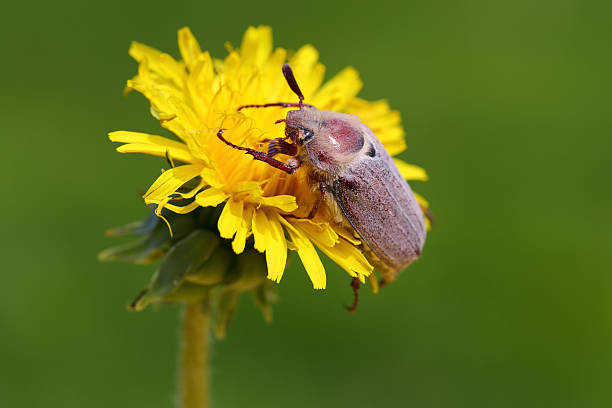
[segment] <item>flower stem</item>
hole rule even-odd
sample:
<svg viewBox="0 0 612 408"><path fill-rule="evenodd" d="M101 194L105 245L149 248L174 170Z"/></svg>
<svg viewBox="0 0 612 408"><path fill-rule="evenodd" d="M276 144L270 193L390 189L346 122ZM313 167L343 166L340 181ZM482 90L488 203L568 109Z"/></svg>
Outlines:
<svg viewBox="0 0 612 408"><path fill-rule="evenodd" d="M177 408L208 408L210 404L210 383L209 364L210 360L209 347L210 340L209 335L210 320L209 311L209 298L201 302L186 303L183 310L183 324L181 336L178 386L179 390Z"/></svg>

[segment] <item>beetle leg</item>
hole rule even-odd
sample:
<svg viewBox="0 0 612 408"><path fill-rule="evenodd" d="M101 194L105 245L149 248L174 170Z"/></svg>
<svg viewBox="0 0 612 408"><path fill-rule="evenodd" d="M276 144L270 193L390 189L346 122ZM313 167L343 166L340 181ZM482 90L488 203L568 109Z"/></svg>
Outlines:
<svg viewBox="0 0 612 408"><path fill-rule="evenodd" d="M434 217L433 213L430 208L428 208L421 206L421 208L424 213L424 215L429 221L433 226L434 223Z"/></svg>
<svg viewBox="0 0 612 408"><path fill-rule="evenodd" d="M301 110L303 106L314 107L308 104L303 104L304 96L299 87L296 80L292 70L289 64L283 64L282 71L287 83L291 89L299 98L299 102L297 103L280 102L263 104L244 105L239 107L238 110L239 111L245 108L258 108L275 107L273 106L282 107L299 107Z"/></svg>
<svg viewBox="0 0 612 408"><path fill-rule="evenodd" d="M268 143L274 140L286 140L290 138L291 137L290 135L286 135L286 136L282 138L272 139L266 138L262 139L262 142L267 143Z"/></svg>
<svg viewBox="0 0 612 408"><path fill-rule="evenodd" d="M309 219L312 219L317 213L321 203L325 200L325 195L327 194L328 190L328 186L324 182L320 182L319 185L320 196L318 197L314 203L312 208L308 216Z"/></svg>
<svg viewBox="0 0 612 408"><path fill-rule="evenodd" d="M350 286L353 288L354 298L353 304L349 307L350 306L345 306L348 311L351 312L355 312L357 308L359 299L359 294L358 292L360 287L360 283L359 278L353 276Z"/></svg>
<svg viewBox="0 0 612 408"><path fill-rule="evenodd" d="M297 170L298 166L296 164L292 163L287 164L270 157L267 153L258 151L253 149L236 145L230 142L224 138L222 134L225 129L220 129L217 134L217 137L226 144L231 147L235 149L244 151L246 155L249 154L253 156L255 160L259 160L264 162L276 168L286 172L289 174L293 174Z"/></svg>
<svg viewBox="0 0 612 408"><path fill-rule="evenodd" d="M278 154L283 154L291 156L295 156L297 153L297 146L294 144L286 142L284 139L289 138L287 137L283 138L279 138L269 141L268 148L268 156L273 157Z"/></svg>

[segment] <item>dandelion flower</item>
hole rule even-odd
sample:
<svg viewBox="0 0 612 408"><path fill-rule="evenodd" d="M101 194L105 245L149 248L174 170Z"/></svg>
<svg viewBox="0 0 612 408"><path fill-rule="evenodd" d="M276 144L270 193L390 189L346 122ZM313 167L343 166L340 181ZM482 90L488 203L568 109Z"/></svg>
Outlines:
<svg viewBox="0 0 612 408"><path fill-rule="evenodd" d="M119 131L109 133L110 141L125 143L116 149L122 153L141 153L168 158L173 165L156 179L144 195L145 204L155 206L156 215L163 218L163 210L184 215L202 207L222 207L217 223L219 236L230 241L234 254L245 252L247 241L252 235L254 249L264 254L268 278L279 283L285 269L288 249L296 251L315 289L326 288L326 274L316 248L329 257L349 274L363 282L372 274L373 267L364 255L358 235L335 223L314 205L321 194L312 190L302 171L289 175L225 145L217 136L218 129L227 129L225 134L233 143L264 151L267 140L284 137L283 126L274 123L286 116L287 108L254 109L236 110L243 105L295 100L281 73L284 62L289 62L309 103L320 109L355 114L375 133L392 156L406 149L399 114L384 101L368 102L356 96L363 86L355 69L348 67L324 83L325 68L318 60L318 52L308 44L291 54L281 48L274 49L271 28L264 26L248 28L238 49L228 46L229 54L223 59L217 59L201 49L188 27L178 31L178 42L181 60L142 44L133 42L129 53L139 63L138 74L127 82L127 91L136 90L149 100L152 114L177 140L139 132ZM427 180L427 175L423 169L395 159L400 171L407 180ZM424 208L426 202L417 196Z"/></svg>

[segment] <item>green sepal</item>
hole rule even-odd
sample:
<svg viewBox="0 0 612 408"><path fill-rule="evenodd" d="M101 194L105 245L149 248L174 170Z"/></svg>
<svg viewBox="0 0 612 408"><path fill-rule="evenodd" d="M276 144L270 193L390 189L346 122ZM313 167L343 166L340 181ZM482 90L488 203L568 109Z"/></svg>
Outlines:
<svg viewBox="0 0 612 408"><path fill-rule="evenodd" d="M267 268L265 258L263 255L252 249L244 251L241 255L237 256L236 266L228 273L224 282L226 286L238 291L238 292L242 292L253 289L264 281L265 281L267 274Z"/></svg>
<svg viewBox="0 0 612 408"><path fill-rule="evenodd" d="M196 302L201 300L209 296L213 288L211 286L207 286L191 283L189 282L185 282L168 294L159 300L166 302Z"/></svg>
<svg viewBox="0 0 612 408"><path fill-rule="evenodd" d="M217 294L215 305L216 306L215 321L215 336L219 339L225 338L228 326L234 314L239 296L239 292L228 287L222 287Z"/></svg>
<svg viewBox="0 0 612 408"><path fill-rule="evenodd" d="M170 240L170 235L166 226L161 223L157 224L150 233L140 240L115 247L108 248L102 251L98 255L98 259L102 261L115 261L140 264L150 263L162 257L165 252L167 245Z"/></svg>
<svg viewBox="0 0 612 408"><path fill-rule="evenodd" d="M145 235L141 240L114 247L101 251L98 255L98 259L102 261L115 261L139 264L145 264L153 262L157 260L163 256L169 244L173 241L178 241L194 230L196 226L195 216L191 215L179 216L175 214L169 214L165 215L171 225L174 236L172 239L167 226L159 217L152 213L147 219L141 222L136 222L106 231L106 235L114 236Z"/></svg>
<svg viewBox="0 0 612 408"><path fill-rule="evenodd" d="M232 264L235 256L231 250L224 246L218 246L207 261L203 263L200 267L190 272L185 278L186 281L196 283L202 285L214 285L223 282L226 273Z"/></svg>
<svg viewBox="0 0 612 408"><path fill-rule="evenodd" d="M207 207L198 209L188 214L177 214L164 209L162 214L172 228L172 238L165 221L153 214L146 219L107 231L107 236L140 236L138 241L105 250L98 256L102 261L110 260L137 263L147 263L163 257L163 259L149 284L127 308L131 310L141 310L151 303L158 302L198 302L208 305L211 299L215 312L214 332L219 339L225 337L229 323L233 317L240 295L250 290L255 303L260 310L266 322L272 321L272 305L278 298L276 285L267 279L267 268L265 256L252 249L248 249L238 256L230 248L229 241L223 240L217 234L217 223L222 207Z"/></svg>
<svg viewBox="0 0 612 408"><path fill-rule="evenodd" d="M162 212L162 217L163 215L171 226L173 235L172 240L176 242L179 241L194 231L197 227L195 215L191 213L182 215L171 212L165 209ZM170 236L167 225L159 218L159 224L163 226L168 232L169 238Z"/></svg>
<svg viewBox="0 0 612 408"><path fill-rule="evenodd" d="M110 237L119 236L128 236L143 235L152 232L160 220L153 212L144 220L134 222L118 227L109 229L105 231L105 235Z"/></svg>
<svg viewBox="0 0 612 408"><path fill-rule="evenodd" d="M278 300L277 288L271 281L267 280L253 290L253 298L256 305L260 310L263 316L264 320L269 324L272 320L273 315L272 312L272 304L276 303Z"/></svg>
<svg viewBox="0 0 612 408"><path fill-rule="evenodd" d="M215 301L216 309L215 334L217 338L224 338L226 334L227 328L233 316L240 294L258 287L266 283L267 268L264 256L254 250L250 249L237 256L236 262L233 268L228 271L224 284L217 294Z"/></svg>
<svg viewBox="0 0 612 408"><path fill-rule="evenodd" d="M129 305L129 309L134 310L142 310L151 302L160 300L173 291L182 284L186 275L200 268L203 263L207 261L218 246L220 241L217 235L207 230L195 230L185 238L177 242L170 248L153 277L151 282L143 292Z"/></svg>

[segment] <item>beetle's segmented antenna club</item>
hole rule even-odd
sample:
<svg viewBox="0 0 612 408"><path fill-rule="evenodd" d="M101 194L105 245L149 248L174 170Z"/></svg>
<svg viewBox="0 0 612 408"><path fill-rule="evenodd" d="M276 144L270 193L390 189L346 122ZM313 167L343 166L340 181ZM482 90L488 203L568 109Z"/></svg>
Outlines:
<svg viewBox="0 0 612 408"><path fill-rule="evenodd" d="M302 105L304 98L304 96L299 87L296 80L292 70L289 64L283 64L282 71L284 76L288 84L294 93L298 96L299 100L299 104Z"/></svg>

